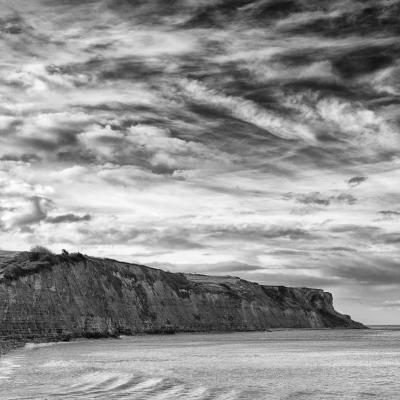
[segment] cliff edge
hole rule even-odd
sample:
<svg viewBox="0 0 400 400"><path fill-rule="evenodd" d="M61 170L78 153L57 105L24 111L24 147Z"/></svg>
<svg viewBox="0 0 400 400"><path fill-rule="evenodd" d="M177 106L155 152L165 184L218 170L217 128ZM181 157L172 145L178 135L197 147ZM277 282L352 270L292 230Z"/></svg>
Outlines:
<svg viewBox="0 0 400 400"><path fill-rule="evenodd" d="M217 331L237 331L260 330L271 328L366 328L362 324L354 321L348 316L336 312L333 307L331 294L319 289L266 286L233 277L217 277L193 274L172 273L140 265L91 257L80 254L71 254L36 256L29 252L2 252L0 254L0 337L26 340L35 339L41 340L76 337L98 337L115 336L119 334Z"/></svg>

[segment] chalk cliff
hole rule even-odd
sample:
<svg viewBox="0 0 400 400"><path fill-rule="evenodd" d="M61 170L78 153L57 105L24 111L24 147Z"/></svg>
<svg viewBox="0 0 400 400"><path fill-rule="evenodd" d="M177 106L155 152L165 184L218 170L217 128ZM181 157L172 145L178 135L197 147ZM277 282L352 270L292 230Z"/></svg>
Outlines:
<svg viewBox="0 0 400 400"><path fill-rule="evenodd" d="M269 328L363 328L363 325L335 311L333 307L331 294L318 289L265 286L233 277L216 277L192 274L172 273L139 265L85 256L80 254L51 256L36 260L30 252L0 252L0 337L27 338L100 337L143 332L154 333L176 331L212 331L261 330Z"/></svg>

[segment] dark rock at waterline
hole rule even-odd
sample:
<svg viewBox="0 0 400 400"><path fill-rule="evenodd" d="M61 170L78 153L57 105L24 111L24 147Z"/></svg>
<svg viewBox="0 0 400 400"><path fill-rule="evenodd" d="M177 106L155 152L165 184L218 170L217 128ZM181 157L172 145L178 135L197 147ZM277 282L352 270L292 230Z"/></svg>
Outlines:
<svg viewBox="0 0 400 400"><path fill-rule="evenodd" d="M11 351L19 348L23 346L24 346L25 342L21 340L7 339L0 339L0 356L1 356Z"/></svg>

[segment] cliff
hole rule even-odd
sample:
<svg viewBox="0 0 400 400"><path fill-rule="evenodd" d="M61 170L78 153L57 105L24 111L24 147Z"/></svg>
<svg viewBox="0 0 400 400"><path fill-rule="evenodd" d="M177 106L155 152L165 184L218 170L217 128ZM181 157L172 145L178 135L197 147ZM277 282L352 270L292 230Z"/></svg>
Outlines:
<svg viewBox="0 0 400 400"><path fill-rule="evenodd" d="M172 273L139 265L85 256L80 254L37 257L27 252L0 252L0 338L43 339L71 337L98 337L145 332L152 333L175 331L214 331L263 330L269 328L364 328L362 324L353 321L350 317L336 312L333 307L331 294L318 289L265 286L233 277L216 277L192 274Z"/></svg>

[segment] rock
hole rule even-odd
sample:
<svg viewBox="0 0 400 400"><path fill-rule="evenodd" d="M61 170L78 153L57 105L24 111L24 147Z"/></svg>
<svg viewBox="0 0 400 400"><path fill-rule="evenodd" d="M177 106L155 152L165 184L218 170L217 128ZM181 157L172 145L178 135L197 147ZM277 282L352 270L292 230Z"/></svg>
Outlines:
<svg viewBox="0 0 400 400"><path fill-rule="evenodd" d="M1 356L13 350L15 350L19 348L24 346L25 342L21 340L5 339L0 339L0 356Z"/></svg>
<svg viewBox="0 0 400 400"><path fill-rule="evenodd" d="M172 273L139 265L85 256L81 254L64 254L54 257L51 263L44 265L29 261L25 253L0 252L0 337L28 340L54 340L78 337L101 337L147 333L156 333L264 330L274 328L365 328L363 325L335 311L332 302L332 295L319 289L264 286L234 277L216 277L193 274Z"/></svg>

